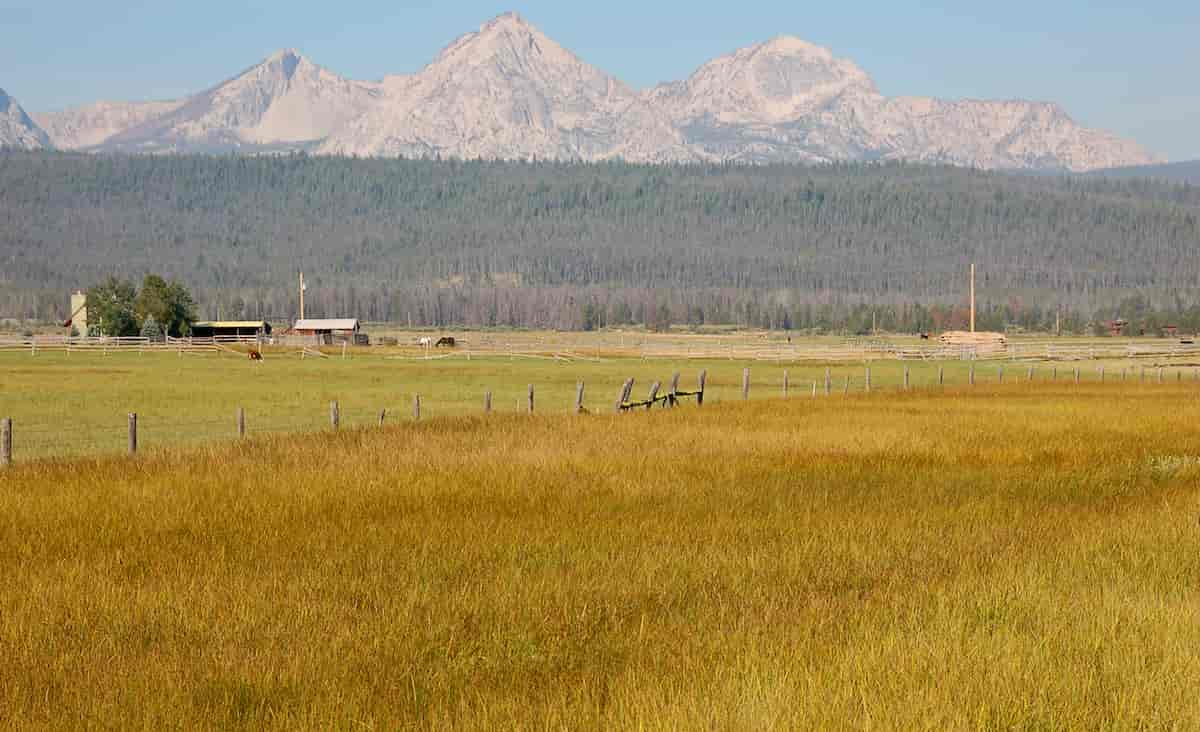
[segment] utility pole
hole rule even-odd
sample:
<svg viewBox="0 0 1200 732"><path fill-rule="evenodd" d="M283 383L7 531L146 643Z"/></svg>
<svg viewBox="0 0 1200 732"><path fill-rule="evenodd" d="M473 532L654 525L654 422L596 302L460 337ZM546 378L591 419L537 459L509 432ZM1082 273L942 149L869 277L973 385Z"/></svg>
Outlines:
<svg viewBox="0 0 1200 732"><path fill-rule="evenodd" d="M299 319L303 320L305 317L305 295L306 287L302 271L299 276Z"/></svg>
<svg viewBox="0 0 1200 732"><path fill-rule="evenodd" d="M970 269L970 329L971 333L976 333L976 299L975 286L976 268L973 262Z"/></svg>

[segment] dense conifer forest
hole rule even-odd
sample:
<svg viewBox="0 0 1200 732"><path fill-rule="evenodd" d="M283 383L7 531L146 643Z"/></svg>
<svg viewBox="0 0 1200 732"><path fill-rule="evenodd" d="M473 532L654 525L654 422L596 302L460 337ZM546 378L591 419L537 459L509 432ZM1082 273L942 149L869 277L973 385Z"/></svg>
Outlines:
<svg viewBox="0 0 1200 732"><path fill-rule="evenodd" d="M963 319L969 262L978 264L985 325L1044 328L1062 311L1072 325L1134 308L1185 313L1200 296L1200 187L1143 181L1024 176L911 165L649 167L619 163L599 164L406 161L314 157L94 156L73 154L0 152L0 316L47 320L66 317L67 292L115 275L138 282L147 271L180 280L195 294L202 317L295 317L297 273L306 273L308 313L427 325L477 325L585 328L621 323L728 323L779 328L857 329L874 314L886 326L909 330L951 327Z"/></svg>

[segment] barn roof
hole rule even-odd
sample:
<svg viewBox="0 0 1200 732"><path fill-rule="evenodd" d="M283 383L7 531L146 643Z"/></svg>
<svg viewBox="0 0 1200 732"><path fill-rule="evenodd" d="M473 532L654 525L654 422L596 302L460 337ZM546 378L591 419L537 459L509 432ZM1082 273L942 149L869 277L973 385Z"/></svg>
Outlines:
<svg viewBox="0 0 1200 732"><path fill-rule="evenodd" d="M303 319L295 321L294 330L331 330L335 331L346 330L357 330L360 322L356 319Z"/></svg>
<svg viewBox="0 0 1200 732"><path fill-rule="evenodd" d="M264 321L207 321L205 322L196 322L193 327L225 329L244 329L269 328L269 324Z"/></svg>

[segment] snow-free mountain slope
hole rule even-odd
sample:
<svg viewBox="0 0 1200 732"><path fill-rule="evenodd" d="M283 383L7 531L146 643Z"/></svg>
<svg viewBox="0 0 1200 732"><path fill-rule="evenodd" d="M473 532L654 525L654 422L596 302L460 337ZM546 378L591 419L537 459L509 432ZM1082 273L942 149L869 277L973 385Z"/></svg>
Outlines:
<svg viewBox="0 0 1200 732"><path fill-rule="evenodd" d="M12 148L28 150L52 148L52 144L48 136L22 108L16 100L0 89L0 148Z"/></svg>
<svg viewBox="0 0 1200 732"><path fill-rule="evenodd" d="M693 157L669 121L624 83L588 65L515 14L507 14L456 40L422 71L407 77L393 77L384 83L385 93L379 103L360 118L334 134L319 150L326 153L383 156L433 156L518 159L525 158L596 160L619 158L644 162L685 161Z"/></svg>
<svg viewBox="0 0 1200 732"><path fill-rule="evenodd" d="M305 150L338 155L601 161L615 158L646 163L691 161L760 163L906 160L995 169L1083 171L1161 162L1135 142L1079 125L1057 104L1019 100L983 101L884 96L866 70L820 46L787 35L706 62L687 79L638 92L582 60L517 15L510 12L459 38L416 74L387 76L379 83L351 81L322 69L292 50L281 51L242 74L203 93L179 101L141 104L102 103L39 117L57 147L98 151L159 152Z"/></svg>
<svg viewBox="0 0 1200 732"><path fill-rule="evenodd" d="M116 102L104 101L59 111L33 115L35 120L45 129L56 147L66 150L83 150L96 147L112 137L149 120L164 116L178 109L186 100L155 102Z"/></svg>
<svg viewBox="0 0 1200 732"><path fill-rule="evenodd" d="M239 75L207 91L177 102L164 103L157 109L136 105L117 106L126 117L110 127L112 135L88 134L75 127L72 139L81 147L105 151L168 152L248 150L319 142L365 110L378 94L378 85L347 80L318 66L292 50L282 50ZM76 112L76 120L87 108Z"/></svg>
<svg viewBox="0 0 1200 732"><path fill-rule="evenodd" d="M666 112L692 145L719 159L751 162L898 159L947 163L985 168L1078 170L1153 162L1156 158L1136 144L1107 133L1080 127L1057 105L1024 101L948 101L918 97L886 98L867 73L850 61L838 59L828 50L795 38L786 37L731 53L706 64L685 81L662 85L646 92L645 98Z"/></svg>

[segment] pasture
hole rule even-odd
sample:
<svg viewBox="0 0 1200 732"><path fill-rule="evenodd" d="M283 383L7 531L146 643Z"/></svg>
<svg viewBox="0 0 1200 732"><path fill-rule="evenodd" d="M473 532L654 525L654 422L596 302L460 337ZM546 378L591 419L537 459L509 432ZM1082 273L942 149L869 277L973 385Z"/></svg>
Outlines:
<svg viewBox="0 0 1200 732"><path fill-rule="evenodd" d="M1194 728L1200 724L1200 432L1192 412L1195 384L1014 384L734 403L733 371L713 370L724 398L703 407L627 415L454 417L386 426L155 450L139 456L20 462L0 475L0 717L6 727L230 728L719 729L820 728L923 729L1049 729ZM264 406L290 393L299 405L343 394L349 385L374 385L363 411L405 388L433 389L437 377L419 366L296 364L233 378L218 361L195 361L180 372L132 358L103 367L128 370L125 397L193 392L204 378L213 415L261 390ZM531 379L568 404L577 373L552 364L506 376L503 364L462 362L462 413L482 386L517 389ZM630 364L588 374L615 387ZM124 400L80 406L93 415L128 406Z"/></svg>
<svg viewBox="0 0 1200 732"><path fill-rule="evenodd" d="M655 379L666 383L679 370L683 387L694 387L701 369L708 370L708 404L740 400L743 368L752 369L751 400L781 397L783 372L788 371L792 398L811 398L812 383L818 380L823 395L825 368L832 369L835 396L842 397L848 376L852 394L864 390L864 364L790 364L713 360L642 359L625 357L570 361L497 356L432 360L388 358L392 351L354 348L344 360L335 348L332 358L300 358L295 352L269 351L262 363L227 354L189 355L131 350L81 354L0 352L0 417L13 417L16 459L113 453L125 450L127 413L139 414L139 441L144 450L234 438L237 409L245 409L248 435L324 431L330 427L329 402L339 401L342 427L376 425L384 408L391 422L412 420L414 397L420 394L422 419L483 414L485 391L493 392L493 411L499 414L527 411L527 385L535 385L535 411L540 414L567 414L573 409L578 381L585 382L585 407L591 413L610 413L625 378L636 378L635 396L644 396ZM896 388L902 384L904 364L877 361L870 366L875 389ZM937 381L939 364L910 363L912 385L929 386ZM966 383L968 365L959 361L944 364L947 383ZM995 381L997 365L979 365L979 381ZM1009 366L1009 379L1018 376Z"/></svg>

